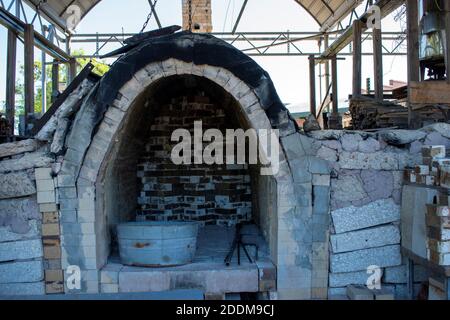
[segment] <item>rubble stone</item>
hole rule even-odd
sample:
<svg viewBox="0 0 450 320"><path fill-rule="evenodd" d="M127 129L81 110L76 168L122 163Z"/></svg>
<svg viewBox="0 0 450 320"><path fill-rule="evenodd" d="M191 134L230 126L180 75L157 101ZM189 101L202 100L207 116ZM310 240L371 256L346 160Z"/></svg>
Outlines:
<svg viewBox="0 0 450 320"><path fill-rule="evenodd" d="M25 196L32 195L36 193L36 189L35 184L32 180L30 176L27 172L20 172L18 173L0 174L0 199L20 198Z"/></svg>
<svg viewBox="0 0 450 320"><path fill-rule="evenodd" d="M420 131L408 130L391 130L387 131L384 131L379 134L382 139L389 144L399 146L406 145L412 143L412 142L424 139L426 137L426 133Z"/></svg>

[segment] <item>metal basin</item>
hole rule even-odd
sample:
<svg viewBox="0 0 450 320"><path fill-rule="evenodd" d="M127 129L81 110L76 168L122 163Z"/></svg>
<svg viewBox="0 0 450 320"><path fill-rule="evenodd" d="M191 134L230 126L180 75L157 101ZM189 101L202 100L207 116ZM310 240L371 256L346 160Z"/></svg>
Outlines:
<svg viewBox="0 0 450 320"><path fill-rule="evenodd" d="M123 264L132 266L149 267L163 267L184 265L192 262L195 256L198 232L198 224L194 222L135 222L131 223L121 224L117 226L120 257Z"/></svg>

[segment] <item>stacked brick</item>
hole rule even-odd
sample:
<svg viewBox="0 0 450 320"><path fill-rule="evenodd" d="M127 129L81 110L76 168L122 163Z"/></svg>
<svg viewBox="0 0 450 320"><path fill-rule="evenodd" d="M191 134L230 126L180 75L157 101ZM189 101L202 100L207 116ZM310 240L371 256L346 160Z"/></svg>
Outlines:
<svg viewBox="0 0 450 320"><path fill-rule="evenodd" d="M35 171L39 209L42 215L42 237L44 257L45 281L45 288L46 294L53 294L64 293L64 276L62 268L61 257L60 221L59 217L58 206L56 203L55 190L55 184L56 180L52 176L52 169L48 168L40 168Z"/></svg>
<svg viewBox="0 0 450 320"><path fill-rule="evenodd" d="M138 201L140 208L138 215L138 220L163 221L184 220L200 222L204 225L216 225L227 226L251 219L252 209L251 183L247 165L209 165L205 164L175 165L171 158L172 149L179 142L172 142L171 137L174 130L181 129L189 130L193 137L194 122L201 119L203 131L210 129L219 129L225 135L225 129L231 129L224 110L211 103L208 98L200 96L173 99L171 104L162 107L155 117L150 132L144 154L138 166L138 176L141 182L141 193ZM203 143L204 148L209 143ZM192 154L195 146L192 146Z"/></svg>
<svg viewBox="0 0 450 320"><path fill-rule="evenodd" d="M183 0L182 6L183 20L183 30L189 30L189 24L190 20L189 18L191 15L192 27L192 32L208 33L212 32L212 17L211 0L191 0L191 10L189 7L189 0Z"/></svg>

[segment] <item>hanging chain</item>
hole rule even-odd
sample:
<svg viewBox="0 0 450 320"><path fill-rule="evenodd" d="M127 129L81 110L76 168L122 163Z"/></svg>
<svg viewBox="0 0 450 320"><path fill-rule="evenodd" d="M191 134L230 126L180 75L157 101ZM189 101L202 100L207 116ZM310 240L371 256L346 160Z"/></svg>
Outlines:
<svg viewBox="0 0 450 320"><path fill-rule="evenodd" d="M146 21L145 21L141 30L140 33L143 33L144 31L148 25L151 19L153 14L153 10L152 9L147 17ZM154 8L157 4L158 0L155 0L154 4L153 5ZM151 1L153 0L149 0Z"/></svg>
<svg viewBox="0 0 450 320"><path fill-rule="evenodd" d="M193 25L192 16L192 0L188 0L189 16L189 31L192 31L192 23Z"/></svg>

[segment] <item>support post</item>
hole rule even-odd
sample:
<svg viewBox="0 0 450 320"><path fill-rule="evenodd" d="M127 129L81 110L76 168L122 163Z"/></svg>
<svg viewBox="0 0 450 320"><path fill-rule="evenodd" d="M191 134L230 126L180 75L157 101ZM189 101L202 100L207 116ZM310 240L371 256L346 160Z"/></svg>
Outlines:
<svg viewBox="0 0 450 320"><path fill-rule="evenodd" d="M57 60L55 60L53 61L52 70L52 102L53 104L56 100L59 94L59 65Z"/></svg>
<svg viewBox="0 0 450 320"><path fill-rule="evenodd" d="M353 97L357 97L361 95L362 91L362 22L358 20L353 22Z"/></svg>
<svg viewBox="0 0 450 320"><path fill-rule="evenodd" d="M70 84L75 78L77 74L77 62L75 58L72 58L69 62L69 75L68 84Z"/></svg>
<svg viewBox="0 0 450 320"><path fill-rule="evenodd" d="M411 82L420 81L420 73L419 50L419 46L418 5L418 0L411 0L406 2L407 25L408 35L407 33L408 46L408 57L407 55L408 72L409 98L411 95ZM413 114L412 107L410 101L408 101L408 119L409 127L412 128L414 119Z"/></svg>
<svg viewBox="0 0 450 320"><path fill-rule="evenodd" d="M446 62L447 78L447 82L450 83L450 2L448 1L444 1L445 15L445 30L446 40L445 38L446 47L445 45L446 50L445 54Z"/></svg>
<svg viewBox="0 0 450 320"><path fill-rule="evenodd" d="M342 122L341 118L339 114L339 106L338 83L337 62L337 58L338 57L334 56L331 58L332 72L332 113L328 121L328 128L331 129L342 129Z"/></svg>
<svg viewBox="0 0 450 320"><path fill-rule="evenodd" d="M414 261L408 258L407 261L407 284L408 298L411 300L415 300L414 293Z"/></svg>
<svg viewBox="0 0 450 320"><path fill-rule="evenodd" d="M329 90L330 84L330 61L327 59L325 63L325 75L324 73L325 81L325 89L328 90ZM324 37L324 51L326 51L329 47L329 36L327 33ZM326 108L327 112L330 112L330 105L328 104Z"/></svg>
<svg viewBox="0 0 450 320"><path fill-rule="evenodd" d="M35 101L34 92L34 27L30 24L25 24L24 43L24 69L25 105L25 134L27 134L31 128L30 127L30 118L33 113L34 115L34 105Z"/></svg>
<svg viewBox="0 0 450 320"><path fill-rule="evenodd" d="M17 49L17 35L12 31L8 29L8 35L7 58L7 66L6 89L6 117L8 121L10 128L9 134L12 136L14 135L15 120L15 108L16 104L15 97L16 75Z"/></svg>
<svg viewBox="0 0 450 320"><path fill-rule="evenodd" d="M383 101L384 97L383 76L383 64L382 41L382 30L375 27L373 29L373 42L374 64L374 73L375 99L378 101Z"/></svg>
<svg viewBox="0 0 450 320"><path fill-rule="evenodd" d="M311 114L315 116L317 119L316 100L316 86L315 65L315 59L314 55L310 55L309 58L309 66L310 86L310 110Z"/></svg>

